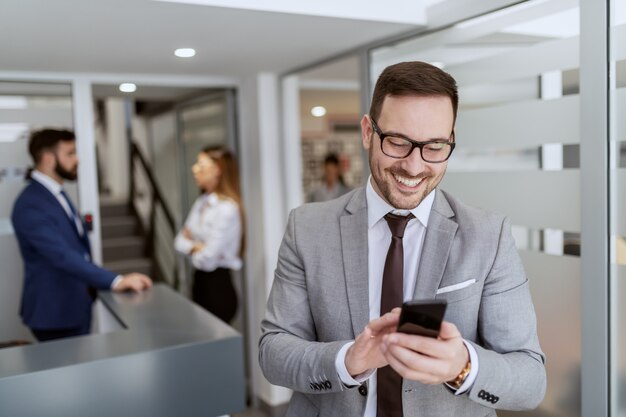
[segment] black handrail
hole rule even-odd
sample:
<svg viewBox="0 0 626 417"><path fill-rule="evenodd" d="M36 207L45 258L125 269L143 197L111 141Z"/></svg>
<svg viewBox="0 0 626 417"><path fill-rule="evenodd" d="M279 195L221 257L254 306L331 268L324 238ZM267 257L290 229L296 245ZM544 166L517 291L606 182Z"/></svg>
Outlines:
<svg viewBox="0 0 626 417"><path fill-rule="evenodd" d="M130 163L130 171L131 175L130 188L131 201L134 210L134 203L137 192L136 191L134 173L135 173L136 159L138 160L143 171L147 177L151 190L152 199L151 203L150 222L149 230L147 232L147 238L149 242L149 255L153 261L153 271L156 272L156 261L154 257L156 241L155 240L155 229L156 211L157 205L160 205L165 216L166 221L173 235L177 233L174 218L166 204L165 200L160 191L153 174L151 167L137 145L134 141L130 141L131 152ZM177 290L179 285L178 270L175 260L174 265L174 276L173 287Z"/></svg>

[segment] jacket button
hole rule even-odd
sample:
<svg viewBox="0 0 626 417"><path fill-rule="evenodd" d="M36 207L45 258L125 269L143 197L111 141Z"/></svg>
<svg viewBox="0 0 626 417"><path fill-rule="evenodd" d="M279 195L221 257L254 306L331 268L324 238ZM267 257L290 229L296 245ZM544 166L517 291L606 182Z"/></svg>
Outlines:
<svg viewBox="0 0 626 417"><path fill-rule="evenodd" d="M359 386L358 391L362 396L367 396L368 392L367 386L363 384Z"/></svg>

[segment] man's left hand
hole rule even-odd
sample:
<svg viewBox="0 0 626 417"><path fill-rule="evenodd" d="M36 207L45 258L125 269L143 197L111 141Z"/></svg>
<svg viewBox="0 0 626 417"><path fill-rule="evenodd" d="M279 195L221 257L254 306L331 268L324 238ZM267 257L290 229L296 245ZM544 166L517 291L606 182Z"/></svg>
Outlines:
<svg viewBox="0 0 626 417"><path fill-rule="evenodd" d="M466 365L469 359L469 354L460 333L454 324L447 322L442 322L439 338L433 338L396 332L384 336L382 350L385 357L392 368L405 379L414 380L426 384L439 384L455 379Z"/></svg>

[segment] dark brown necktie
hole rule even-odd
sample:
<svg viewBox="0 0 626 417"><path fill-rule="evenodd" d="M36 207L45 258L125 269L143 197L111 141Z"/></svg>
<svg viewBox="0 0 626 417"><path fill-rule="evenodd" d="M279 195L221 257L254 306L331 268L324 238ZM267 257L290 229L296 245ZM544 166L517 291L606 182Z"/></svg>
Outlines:
<svg viewBox="0 0 626 417"><path fill-rule="evenodd" d="M403 300L403 276L404 258L402 241L405 229L410 219L415 218L412 214L401 216L389 213L385 217L391 232L392 236L384 267L381 300L381 316L396 307L401 307ZM402 402L402 378L389 366L377 370L377 417L403 417Z"/></svg>

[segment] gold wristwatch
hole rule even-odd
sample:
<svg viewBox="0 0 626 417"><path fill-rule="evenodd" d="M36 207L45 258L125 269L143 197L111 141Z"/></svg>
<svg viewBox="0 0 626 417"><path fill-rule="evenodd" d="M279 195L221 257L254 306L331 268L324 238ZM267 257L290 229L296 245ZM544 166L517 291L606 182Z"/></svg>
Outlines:
<svg viewBox="0 0 626 417"><path fill-rule="evenodd" d="M469 359L466 365L456 377L455 379L447 382L448 385L456 390L458 390L462 385L465 380L469 374L471 370L471 362Z"/></svg>

